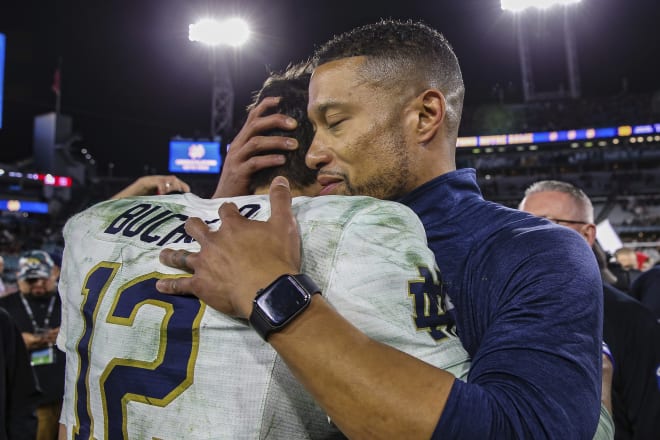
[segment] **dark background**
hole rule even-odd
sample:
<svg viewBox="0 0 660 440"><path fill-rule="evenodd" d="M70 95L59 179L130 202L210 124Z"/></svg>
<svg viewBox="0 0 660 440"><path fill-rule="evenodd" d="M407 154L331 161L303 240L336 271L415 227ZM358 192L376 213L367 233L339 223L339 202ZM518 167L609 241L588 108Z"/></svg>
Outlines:
<svg viewBox="0 0 660 440"><path fill-rule="evenodd" d="M230 69L235 89L235 124L240 124L252 92L258 89L269 70L281 70L291 61L300 61L334 34L385 17L420 19L443 32L454 46L462 66L466 84L468 106L494 100L496 86L510 90L513 101L520 93L520 72L512 13L501 11L499 0L405 1L371 1L253 0L229 1L145 0L30 1L2 1L0 7L0 31L7 36L3 126L0 130L0 162L11 163L32 157L32 128L34 116L55 110L55 95L51 89L55 71L61 59L61 112L74 118L74 130L97 161L99 174L104 174L112 161L116 176L138 176L147 170L166 173L168 140L175 135L190 137L208 136L210 123L211 78L207 48L188 40L188 25L204 15L239 15L250 21L254 36L240 51L226 53L224 58ZM610 96L621 92L624 77L630 92L651 92L660 89L660 24L660 3L656 0L585 0L571 10L576 37L583 97ZM536 85L553 88L564 71L561 32L557 22L558 10L530 13Z"/></svg>

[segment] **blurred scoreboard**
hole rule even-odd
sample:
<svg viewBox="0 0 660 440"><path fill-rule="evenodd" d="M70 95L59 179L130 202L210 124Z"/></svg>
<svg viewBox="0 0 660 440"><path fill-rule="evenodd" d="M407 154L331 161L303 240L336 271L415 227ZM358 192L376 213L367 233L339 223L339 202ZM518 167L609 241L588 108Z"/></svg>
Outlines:
<svg viewBox="0 0 660 440"><path fill-rule="evenodd" d="M457 147L483 147L502 146L535 144L548 143L563 143L577 141L584 141L600 139L608 139L625 137L654 136L660 135L660 123L642 125L595 128L590 128L544 132L538 132L492 135L461 137L457 138Z"/></svg>
<svg viewBox="0 0 660 440"><path fill-rule="evenodd" d="M222 161L220 149L221 145L220 141L205 141L174 139L170 141L169 150L169 165L168 170L173 173L188 173L211 174L217 174L220 172Z"/></svg>

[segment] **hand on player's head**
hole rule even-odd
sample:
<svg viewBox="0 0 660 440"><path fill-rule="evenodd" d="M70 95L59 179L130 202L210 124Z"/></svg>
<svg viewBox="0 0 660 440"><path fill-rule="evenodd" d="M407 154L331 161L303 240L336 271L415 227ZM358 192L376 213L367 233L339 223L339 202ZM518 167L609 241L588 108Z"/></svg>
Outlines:
<svg viewBox="0 0 660 440"><path fill-rule="evenodd" d="M264 111L278 105L279 97L267 97L249 111L246 121L241 130L231 143L223 167L222 173L213 197L228 197L244 195L248 194L248 188L252 175L256 172L265 168L281 165L285 163L284 156L277 154L262 155L263 151L282 150L293 150L299 147L296 139L279 136L262 136L261 134L274 129L292 130L297 126L297 122L294 118L278 113L263 116Z"/></svg>

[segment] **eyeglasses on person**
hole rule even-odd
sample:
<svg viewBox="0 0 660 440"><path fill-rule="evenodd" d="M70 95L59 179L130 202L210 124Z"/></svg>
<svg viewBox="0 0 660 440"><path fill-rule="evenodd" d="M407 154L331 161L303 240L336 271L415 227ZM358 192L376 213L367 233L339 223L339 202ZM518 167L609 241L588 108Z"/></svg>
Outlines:
<svg viewBox="0 0 660 440"><path fill-rule="evenodd" d="M565 223L566 224L588 224L588 222L575 220L561 219L549 217L544 217L544 218L557 224Z"/></svg>

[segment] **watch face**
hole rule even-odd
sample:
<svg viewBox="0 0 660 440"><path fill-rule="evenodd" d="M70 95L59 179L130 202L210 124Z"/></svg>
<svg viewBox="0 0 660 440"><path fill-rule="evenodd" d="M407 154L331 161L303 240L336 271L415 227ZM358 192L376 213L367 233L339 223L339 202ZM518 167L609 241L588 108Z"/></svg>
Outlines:
<svg viewBox="0 0 660 440"><path fill-rule="evenodd" d="M305 292L298 289L290 282L285 281L281 283L277 283L269 294L258 297L256 301L261 310L269 320L273 326L278 326L283 324L296 313L298 312L305 303L309 301L309 295Z"/></svg>

